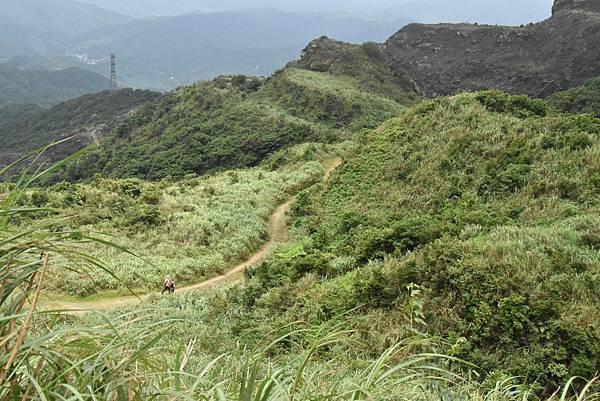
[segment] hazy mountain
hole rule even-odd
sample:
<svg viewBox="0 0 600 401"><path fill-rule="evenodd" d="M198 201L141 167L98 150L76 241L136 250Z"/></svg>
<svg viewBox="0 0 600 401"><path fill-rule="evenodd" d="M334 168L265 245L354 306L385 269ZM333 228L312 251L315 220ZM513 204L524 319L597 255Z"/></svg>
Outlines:
<svg viewBox="0 0 600 401"><path fill-rule="evenodd" d="M88 0L96 5L135 15L166 14L202 9L231 9L247 7L274 6L290 9L324 10L329 12L278 11L274 9L261 9L226 11L204 14L196 13L170 17L132 18L72 0L6 0L0 4L0 62L10 61L20 68L50 69L78 66L106 75L109 69L108 55L113 52L118 53L118 78L122 85L167 90L202 79L209 79L222 74L237 74L268 75L289 61L298 58L300 51L308 41L323 35L348 42L383 41L410 21L406 16L417 15L419 20L473 20L486 21L486 17L505 22L517 22L517 14L523 22L544 17L550 7L538 7L547 0L506 0L500 5L486 1L467 0L458 7L452 7L453 2L444 0L396 1L380 0L372 4L359 0L342 3L337 1L321 4L315 1L300 5L262 0L250 2L232 1L221 2L213 1L134 1ZM133 8L145 10L145 14L133 12ZM351 17L362 13L370 17ZM20 56L17 62L11 56Z"/></svg>
<svg viewBox="0 0 600 401"><path fill-rule="evenodd" d="M410 0L404 3L388 6L381 15L395 16L400 15L408 15L416 21L427 23L452 22L474 22L490 24L517 25L540 21L549 17L553 0L462 0L458 1L448 0Z"/></svg>
<svg viewBox="0 0 600 401"><path fill-rule="evenodd" d="M76 35L94 29L129 21L131 18L84 3L70 0L1 0L0 5L0 25L11 25L34 28L39 31L53 33L60 33L70 35Z"/></svg>
<svg viewBox="0 0 600 401"><path fill-rule="evenodd" d="M131 18L98 8L91 5L69 0L1 0L0 5L0 59L6 61L11 55L46 54L63 54L76 43L76 36L84 32L98 28L126 22L131 20Z"/></svg>
<svg viewBox="0 0 600 401"><path fill-rule="evenodd" d="M321 13L294 13L265 9L257 10L224 12L207 14L191 14L172 17L141 19L125 24L89 32L82 36L77 52L89 59L100 60L97 67L101 71L108 70L108 60L103 58L112 51L118 52L119 77L129 84L141 87L150 87L166 89L222 74L239 73L258 75L268 75L299 55L301 49L313 38L326 35L352 42L383 41L409 20L375 22L349 17L338 17Z"/></svg>
<svg viewBox="0 0 600 401"><path fill-rule="evenodd" d="M139 52L163 51L165 49L177 50L199 48L209 46L226 49L275 48L301 44L302 46L316 37L326 35L350 42L373 41L383 41L402 26L411 20L406 19L384 22L363 20L350 17L338 17L321 13L300 13L284 12L273 9L262 9L204 14L190 14L173 17L150 18L136 20L130 23L89 32L83 36L79 48L90 51L94 55L102 55L113 48L119 51L134 49Z"/></svg>
<svg viewBox="0 0 600 401"><path fill-rule="evenodd" d="M398 19L383 22L325 13L287 12L265 9L182 15L173 17L137 18L128 17L87 4L70 0L7 0L0 3L0 62L7 62L20 69L57 69L72 66L81 67L106 75L109 69L108 55L113 52L118 53L118 78L122 85L151 88L164 90L223 74L237 73L268 75L296 57L307 42L324 34L350 42L382 41L410 20ZM134 6L136 2L118 2L124 5ZM147 3L149 11L153 3Z"/></svg>
<svg viewBox="0 0 600 401"><path fill-rule="evenodd" d="M103 91L109 87L108 79L96 73L78 68L71 68L63 70L51 71L19 70L7 65L0 64L0 107L17 104L37 104L41 106L50 106L69 99L88 93Z"/></svg>
<svg viewBox="0 0 600 401"><path fill-rule="evenodd" d="M41 30L31 26L20 25L12 23L5 22L0 24L0 60L4 61L8 60L11 56L19 55L56 53L57 54L62 53L69 47L69 39L67 35L57 32L49 32Z"/></svg>
<svg viewBox="0 0 600 401"><path fill-rule="evenodd" d="M354 10L365 5L365 1L357 0L307 0L300 2L285 0L182 0L175 1L171 0L130 0L126 1L118 0L82 0L88 3L129 15L142 17L146 16L171 16L198 11L226 11L256 8L276 8L291 11L310 11L314 12L333 11L343 11Z"/></svg>

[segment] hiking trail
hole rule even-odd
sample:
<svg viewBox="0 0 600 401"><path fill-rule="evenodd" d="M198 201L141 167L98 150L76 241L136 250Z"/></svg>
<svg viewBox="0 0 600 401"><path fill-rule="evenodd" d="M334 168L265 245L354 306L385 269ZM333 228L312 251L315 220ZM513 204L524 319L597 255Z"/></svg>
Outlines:
<svg viewBox="0 0 600 401"><path fill-rule="evenodd" d="M268 227L269 240L255 253L243 262L232 268L222 275L194 284L176 289L176 295L199 289L204 289L214 287L218 285L233 281L241 276L246 269L260 263L276 245L281 244L285 239L287 230L288 216L291 206L296 199L296 194L276 209L269 218ZM104 311L130 305L141 303L157 292L153 292L136 296L134 295L103 299L74 301L50 300L42 303L42 308L48 310L63 310L73 312ZM323 181L326 182L332 173L342 162L342 158L335 158L324 163L325 171Z"/></svg>

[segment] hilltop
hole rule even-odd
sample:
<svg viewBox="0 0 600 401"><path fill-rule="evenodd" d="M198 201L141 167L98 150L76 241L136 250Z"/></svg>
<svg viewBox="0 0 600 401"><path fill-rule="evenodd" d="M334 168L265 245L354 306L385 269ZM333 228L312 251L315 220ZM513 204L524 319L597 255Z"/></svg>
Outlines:
<svg viewBox="0 0 600 401"><path fill-rule="evenodd" d="M594 50L600 47L600 7L597 1L556 0L551 18L540 23L517 27L502 27L486 25L458 24L442 24L434 25L410 24L391 37L385 44L387 48L395 57L394 64L407 72L425 94L432 97L457 93L461 91L495 88L514 93L541 97L582 84L588 80L600 75L600 54Z"/></svg>

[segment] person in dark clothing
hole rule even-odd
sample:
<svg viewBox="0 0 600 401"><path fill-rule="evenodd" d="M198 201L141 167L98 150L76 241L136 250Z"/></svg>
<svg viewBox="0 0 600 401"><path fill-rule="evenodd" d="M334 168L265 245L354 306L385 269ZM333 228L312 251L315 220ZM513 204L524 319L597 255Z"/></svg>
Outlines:
<svg viewBox="0 0 600 401"><path fill-rule="evenodd" d="M170 293L174 293L175 291L175 283L171 278L167 276L164 281L164 288L162 292L163 295L166 292Z"/></svg>

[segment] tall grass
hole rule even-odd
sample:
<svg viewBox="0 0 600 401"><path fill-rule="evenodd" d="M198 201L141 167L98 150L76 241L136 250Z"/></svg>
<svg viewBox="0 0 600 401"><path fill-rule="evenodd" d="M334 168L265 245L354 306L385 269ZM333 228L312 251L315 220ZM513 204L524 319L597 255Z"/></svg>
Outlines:
<svg viewBox="0 0 600 401"><path fill-rule="evenodd" d="M139 180L98 179L88 184L60 184L47 188L32 188L21 191L19 202L28 207L39 205L49 209L68 209L77 213L79 218L66 222L64 226L115 244L119 247L86 247L86 253L104 261L111 273L104 269L72 270L52 268L46 283L54 293L81 296L88 296L104 290L124 292L128 287L144 291L159 288L165 276L170 275L181 285L200 281L223 273L255 252L268 238L268 221L271 214L279 205L301 189L321 179L323 168L313 155L307 159L284 165L274 170L267 167L231 171L203 177L188 177L180 181L147 182ZM15 216L14 226L27 227L32 221L51 221L53 214L40 209L36 215ZM121 251L127 249L144 256L144 260ZM307 153L307 146L297 152ZM324 157L330 149L322 151Z"/></svg>
<svg viewBox="0 0 600 401"><path fill-rule="evenodd" d="M88 266L111 271L106 265L86 252L89 247L112 245L81 232L67 229L68 223L78 216L61 210L18 207L18 199L43 171L37 171L31 179L22 177L3 197L0 212L0 400L78 400L82 401L147 400L276 401L340 400L365 401L464 400L499 401L536 400L531 389L518 384L516 378L504 378L487 387L479 384L474 367L446 355L417 353L419 347L428 345L430 340L408 339L392 346L378 358L357 361L351 366L343 364L340 354L354 345L353 328L344 323L315 325L296 323L283 328L275 339L250 347L242 342L225 354L213 355L198 345L197 336L189 328L199 323L178 316L171 307L161 310L153 304L119 313L94 315L97 322L88 324L92 317L81 318L63 313L39 310L38 304L49 269L57 259L70 261L64 266L74 270ZM550 401L588 401L600 399L593 380L572 379L559 391L549 397ZM11 219L38 212L52 213L52 218L31 221L27 228L14 229ZM176 327L187 327L186 334L164 341ZM186 299L199 298L201 294L186 294ZM177 297L167 302L180 302Z"/></svg>

